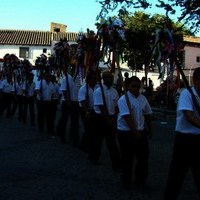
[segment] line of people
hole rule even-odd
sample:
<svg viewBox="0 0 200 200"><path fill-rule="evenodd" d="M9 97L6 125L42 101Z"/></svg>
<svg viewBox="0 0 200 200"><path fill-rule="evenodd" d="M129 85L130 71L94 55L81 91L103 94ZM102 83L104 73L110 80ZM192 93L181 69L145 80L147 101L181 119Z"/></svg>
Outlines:
<svg viewBox="0 0 200 200"><path fill-rule="evenodd" d="M152 111L147 99L140 92L141 83L140 79L134 76L130 78L126 81L126 93L120 95L113 86L114 78L113 74L108 71L102 73L94 71L90 71L87 75L83 84L80 84L80 80L79 76L73 77L69 74L63 77L59 85L56 81L56 77L47 72L42 77L40 76L38 81L34 83L34 75L30 73L26 82L24 84L18 76L15 85L9 75L0 83L1 99L1 113L6 110L6 117L11 118L18 108L18 119L26 123L27 117L27 113L28 107L30 112L30 125L35 126L36 118L39 131L45 131L53 137L57 136L63 144L67 141L66 127L70 119L69 138L75 146L88 153L88 159L93 165L98 165L100 160L103 142L105 140L112 165L112 170L121 172L121 181L124 187L130 187L132 183L132 172L134 156L137 160L135 170L135 180L138 185L145 186L148 173L148 163L149 155L148 138L152 135L151 120ZM80 136L79 124L81 119L84 127L84 133ZM60 118L56 120L59 103L61 105ZM35 117L35 109L37 112L37 117Z"/></svg>
<svg viewBox="0 0 200 200"><path fill-rule="evenodd" d="M47 133L59 137L62 143L66 143L66 127L69 120L71 121L69 135L73 145L88 153L88 159L93 164L98 165L101 155L102 146L104 139L108 150L113 170L121 172L121 183L127 188L131 187L132 181L133 165L134 167L134 175L136 186L145 187L148 174L149 146L149 139L152 135L151 115L152 111L150 104L144 95L140 93L141 83L140 79L134 75L126 80L125 88L126 92L120 95L113 86L114 76L108 71L104 71L102 75L98 72L90 71L87 75L83 84L80 84L80 80L78 76L74 77L68 74L64 76L59 85L56 81L56 77L47 72L35 84L34 80L34 76L31 72L25 82L22 82L18 75L14 84L10 73L5 78L0 80L0 107L1 114L6 110L6 117L12 118L18 107L18 119L26 124L28 107L30 112L30 125L35 126L35 103L37 107L37 122L39 130L42 131L46 128ZM185 89L181 94L178 103L176 125L176 136L174 145L172 161L170 167L164 199L177 199L187 171L191 168L193 173L198 192L200 191L199 170L200 163L198 158L200 150L199 112L200 80L200 68L196 68L193 75L193 80L194 86L191 90ZM57 125L55 121L59 103L61 103L61 114ZM80 137L79 130L79 120L82 120L84 127L84 133ZM133 164L134 157L136 161L135 167Z"/></svg>

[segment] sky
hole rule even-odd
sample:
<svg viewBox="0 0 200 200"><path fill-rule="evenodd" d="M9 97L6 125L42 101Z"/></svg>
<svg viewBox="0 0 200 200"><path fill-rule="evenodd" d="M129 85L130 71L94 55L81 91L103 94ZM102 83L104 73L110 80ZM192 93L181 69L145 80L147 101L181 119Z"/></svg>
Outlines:
<svg viewBox="0 0 200 200"><path fill-rule="evenodd" d="M101 9L101 4L96 1L98 0L1 0L0 11L0 29L6 29L29 30L33 30L50 31L50 23L53 22L62 24L67 25L67 32L84 32L88 29L96 31L96 18L99 13ZM153 7L147 10L142 10L152 15L156 13L165 14L164 10ZM155 5L156 0L148 0L154 5ZM131 12L137 11L134 8ZM109 14L112 16L115 14Z"/></svg>

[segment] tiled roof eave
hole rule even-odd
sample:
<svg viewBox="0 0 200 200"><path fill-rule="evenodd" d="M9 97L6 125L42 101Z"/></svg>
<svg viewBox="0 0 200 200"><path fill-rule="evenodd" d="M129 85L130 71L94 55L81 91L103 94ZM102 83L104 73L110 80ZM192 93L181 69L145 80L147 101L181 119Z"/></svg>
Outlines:
<svg viewBox="0 0 200 200"><path fill-rule="evenodd" d="M11 45L16 46L14 45L19 46L51 46L51 44L33 44L23 43L25 44L21 43L15 43L17 44L9 43L0 43L0 45Z"/></svg>
<svg viewBox="0 0 200 200"><path fill-rule="evenodd" d="M65 38L69 39L67 40L70 41L75 42L77 38L78 34L78 33L65 32L63 33L55 33L47 31L34 31L14 30L4 30L0 29L0 44L9 45L19 45L38 46L51 46L51 40L56 38L58 40Z"/></svg>

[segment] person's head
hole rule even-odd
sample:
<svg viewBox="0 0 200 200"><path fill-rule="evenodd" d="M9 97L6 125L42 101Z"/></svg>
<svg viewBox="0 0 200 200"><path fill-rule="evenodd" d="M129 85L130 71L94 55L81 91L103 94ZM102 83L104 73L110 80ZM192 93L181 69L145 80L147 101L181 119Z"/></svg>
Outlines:
<svg viewBox="0 0 200 200"><path fill-rule="evenodd" d="M94 87L96 85L97 81L97 73L93 71L91 71L87 74L86 78L86 82L90 87Z"/></svg>
<svg viewBox="0 0 200 200"><path fill-rule="evenodd" d="M127 81L127 87L128 91L132 93L133 95L137 97L139 95L141 86L141 82L139 78L135 76L130 77Z"/></svg>
<svg viewBox="0 0 200 200"><path fill-rule="evenodd" d="M56 76L55 75L51 75L51 81L52 83L56 83Z"/></svg>
<svg viewBox="0 0 200 200"><path fill-rule="evenodd" d="M33 82L34 76L34 74L32 73L30 73L29 72L28 77L29 82Z"/></svg>
<svg viewBox="0 0 200 200"><path fill-rule="evenodd" d="M129 73L127 72L125 72L124 75L125 78L129 78Z"/></svg>
<svg viewBox="0 0 200 200"><path fill-rule="evenodd" d="M195 88L200 92L200 67L197 68L196 67L193 73L193 83Z"/></svg>
<svg viewBox="0 0 200 200"><path fill-rule="evenodd" d="M51 74L48 72L46 72L44 76L45 80L49 83L51 80Z"/></svg>
<svg viewBox="0 0 200 200"><path fill-rule="evenodd" d="M114 77L110 71L104 71L102 74L103 81L105 85L109 88L113 85Z"/></svg>

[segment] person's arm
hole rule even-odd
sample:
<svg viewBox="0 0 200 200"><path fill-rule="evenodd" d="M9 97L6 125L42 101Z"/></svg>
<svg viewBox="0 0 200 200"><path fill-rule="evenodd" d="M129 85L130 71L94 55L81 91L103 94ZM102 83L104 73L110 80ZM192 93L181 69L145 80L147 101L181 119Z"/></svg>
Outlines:
<svg viewBox="0 0 200 200"><path fill-rule="evenodd" d="M200 128L200 119L195 115L193 111L185 110L183 110L184 115L187 121L190 123L194 126L198 128Z"/></svg>

